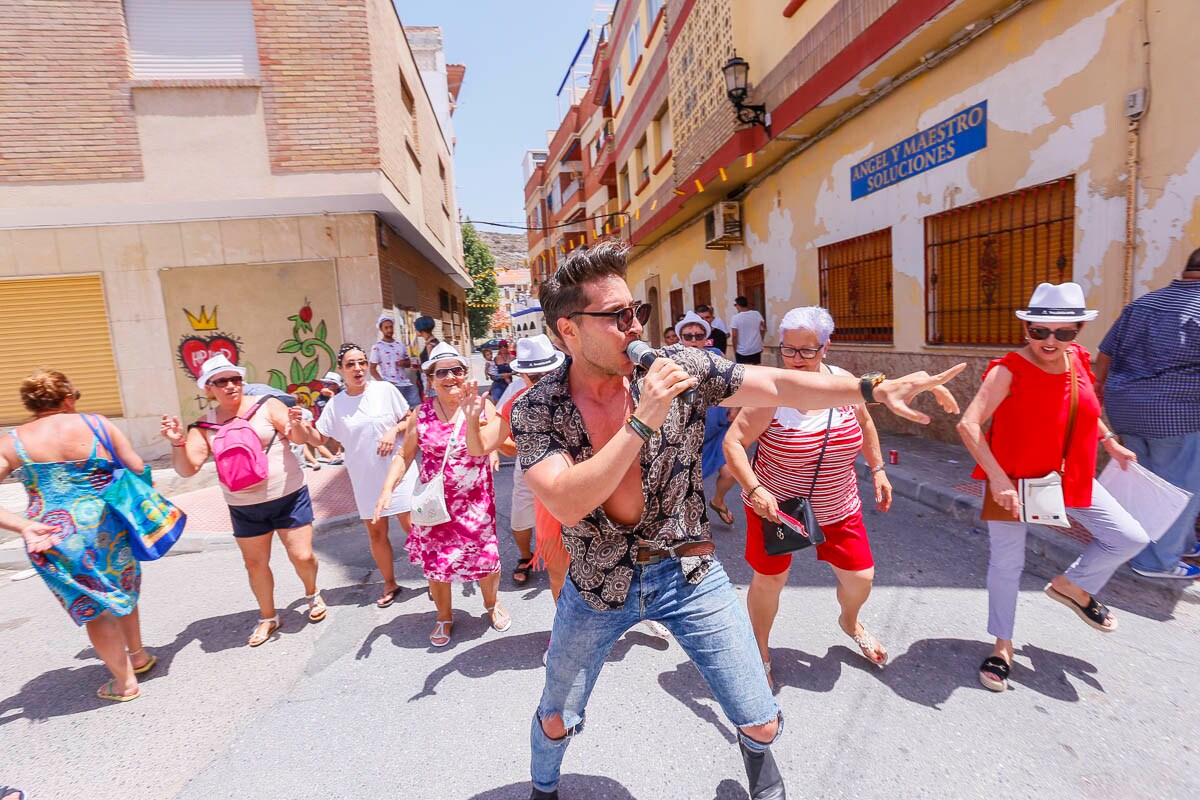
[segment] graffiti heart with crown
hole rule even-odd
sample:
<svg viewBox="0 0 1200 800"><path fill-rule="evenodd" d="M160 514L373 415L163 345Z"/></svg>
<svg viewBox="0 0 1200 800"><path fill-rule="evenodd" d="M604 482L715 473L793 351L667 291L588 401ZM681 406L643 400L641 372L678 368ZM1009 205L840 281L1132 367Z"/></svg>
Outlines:
<svg viewBox="0 0 1200 800"><path fill-rule="evenodd" d="M177 349L177 354L184 369L194 378L199 376L203 364L208 358L218 355L224 355L234 364L240 363L241 341L232 335L219 331L217 317L218 307L214 306L210 314L202 304L198 316L185 308L184 312L194 333L182 336Z"/></svg>

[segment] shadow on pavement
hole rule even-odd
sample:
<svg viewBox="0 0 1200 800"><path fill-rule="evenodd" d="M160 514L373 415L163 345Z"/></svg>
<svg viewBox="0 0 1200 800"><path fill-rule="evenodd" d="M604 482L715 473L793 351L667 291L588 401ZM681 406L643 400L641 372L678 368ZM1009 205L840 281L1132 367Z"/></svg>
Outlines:
<svg viewBox="0 0 1200 800"><path fill-rule="evenodd" d="M619 783L607 777L584 775L563 775L558 786L560 793L563 797L589 798L587 800L638 800L626 788ZM527 800L530 794L530 785L527 781L508 785L474 795L467 800ZM737 795L728 795L731 799Z"/></svg>

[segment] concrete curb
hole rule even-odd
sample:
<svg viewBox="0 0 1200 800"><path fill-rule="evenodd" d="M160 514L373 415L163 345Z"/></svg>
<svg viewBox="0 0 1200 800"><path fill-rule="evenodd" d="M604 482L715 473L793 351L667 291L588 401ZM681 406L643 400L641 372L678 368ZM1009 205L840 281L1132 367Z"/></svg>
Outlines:
<svg viewBox="0 0 1200 800"><path fill-rule="evenodd" d="M974 531L986 536L986 526L980 518L983 502L982 498L961 492L943 484L925 480L901 467L889 465L887 473L895 493L970 525ZM1050 528L1039 525L1029 525L1026 541L1027 562L1041 568L1040 573L1055 574L1074 561L1082 550L1081 544ZM1190 592L1178 582L1162 581L1141 576L1122 566L1114 575L1106 588L1131 596L1170 606L1182 601L1200 604L1200 594ZM870 482L870 473L864 462L856 464L860 477Z"/></svg>

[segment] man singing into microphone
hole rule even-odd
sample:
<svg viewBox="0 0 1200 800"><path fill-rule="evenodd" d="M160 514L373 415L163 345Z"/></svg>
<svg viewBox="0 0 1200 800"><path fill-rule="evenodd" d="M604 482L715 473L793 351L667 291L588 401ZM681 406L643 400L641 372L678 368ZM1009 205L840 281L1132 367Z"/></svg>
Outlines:
<svg viewBox="0 0 1200 800"><path fill-rule="evenodd" d="M703 494L701 452L707 406L827 408L869 402L883 403L899 416L922 423L929 419L907 405L919 392L932 391L944 410L957 412L957 404L943 384L961 371L963 364L932 377L922 372L891 381L876 373L857 378L735 364L705 350L670 346L648 368L636 367L625 353L651 315L649 305L634 304L625 280L625 247L617 242L607 242L575 252L540 287L539 298L547 327L563 344L570 358L516 401L510 422L526 478L534 494L563 526L562 539L571 557L569 578L560 595L547 660L546 684L531 727L533 800L556 798L562 759L571 737L584 729L584 708L607 655L625 630L646 618L664 623L693 661L728 718L739 730L739 744L753 800L782 800L786 791L769 748L782 731L782 717L766 679L747 615L714 552ZM689 405L680 396L693 387L696 397Z"/></svg>

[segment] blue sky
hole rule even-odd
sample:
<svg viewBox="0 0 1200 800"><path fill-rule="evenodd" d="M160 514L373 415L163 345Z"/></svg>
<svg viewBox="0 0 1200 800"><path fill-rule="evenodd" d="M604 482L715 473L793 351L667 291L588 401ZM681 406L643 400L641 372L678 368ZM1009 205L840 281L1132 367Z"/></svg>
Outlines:
<svg viewBox="0 0 1200 800"><path fill-rule="evenodd" d="M422 0L393 0L404 25L441 26L448 63L466 64L466 75L453 120L457 145L455 160L457 200L465 218L522 224L525 217L521 162L525 149L545 148L546 131L558 127L556 91L589 24L595 0L444 0L440 4Z"/></svg>

